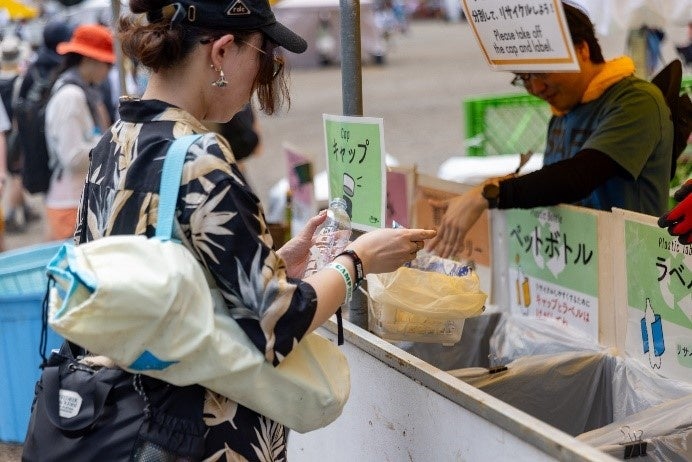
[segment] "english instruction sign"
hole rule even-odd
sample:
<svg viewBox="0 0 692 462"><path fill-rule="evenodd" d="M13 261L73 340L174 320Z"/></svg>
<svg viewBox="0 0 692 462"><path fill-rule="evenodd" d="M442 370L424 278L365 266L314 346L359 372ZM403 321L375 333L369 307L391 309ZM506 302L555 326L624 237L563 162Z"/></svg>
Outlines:
<svg viewBox="0 0 692 462"><path fill-rule="evenodd" d="M579 67L569 33L561 2L557 0L523 0L519 2L508 0L462 0L464 10L484 56L490 66L495 70L518 71L578 71Z"/></svg>

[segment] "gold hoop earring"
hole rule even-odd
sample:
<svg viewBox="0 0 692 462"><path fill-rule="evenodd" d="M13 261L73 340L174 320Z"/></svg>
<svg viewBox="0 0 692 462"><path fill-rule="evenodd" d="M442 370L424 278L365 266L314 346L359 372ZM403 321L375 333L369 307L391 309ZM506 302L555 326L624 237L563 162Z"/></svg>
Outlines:
<svg viewBox="0 0 692 462"><path fill-rule="evenodd" d="M225 75L222 69L215 67L213 64L209 66L215 71L219 73L219 77L216 81L212 82L212 85L218 87L218 88L222 88L226 87L228 83L225 77Z"/></svg>

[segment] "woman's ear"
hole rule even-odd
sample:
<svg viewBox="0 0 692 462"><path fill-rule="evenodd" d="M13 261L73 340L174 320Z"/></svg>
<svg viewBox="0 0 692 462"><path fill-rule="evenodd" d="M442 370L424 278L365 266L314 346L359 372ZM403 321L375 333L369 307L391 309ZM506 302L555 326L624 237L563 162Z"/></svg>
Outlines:
<svg viewBox="0 0 692 462"><path fill-rule="evenodd" d="M234 36L231 34L226 34L214 41L212 45L211 54L211 59L212 63L215 67L220 68L223 61L230 48L234 41Z"/></svg>

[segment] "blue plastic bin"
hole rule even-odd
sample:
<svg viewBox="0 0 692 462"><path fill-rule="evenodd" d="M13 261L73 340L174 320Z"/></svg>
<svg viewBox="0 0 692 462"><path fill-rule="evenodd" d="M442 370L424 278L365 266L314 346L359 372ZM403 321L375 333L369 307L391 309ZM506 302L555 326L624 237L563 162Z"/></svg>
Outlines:
<svg viewBox="0 0 692 462"><path fill-rule="evenodd" d="M37 245L0 253L0 372L0 442L24 442L34 395L35 383L40 375L39 367L41 360L39 349L42 321L42 305L47 283L45 266L64 242L63 241ZM61 345L63 339L49 328L47 353Z"/></svg>

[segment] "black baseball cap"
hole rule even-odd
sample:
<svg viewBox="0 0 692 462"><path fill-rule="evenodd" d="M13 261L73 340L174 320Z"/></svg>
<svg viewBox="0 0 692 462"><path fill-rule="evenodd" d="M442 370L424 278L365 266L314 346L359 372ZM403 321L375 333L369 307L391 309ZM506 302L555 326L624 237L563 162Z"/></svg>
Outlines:
<svg viewBox="0 0 692 462"><path fill-rule="evenodd" d="M301 37L276 20L267 0L204 0L200 1L182 0L165 6L160 10L147 13L147 17L150 22L155 22L164 18L170 18L172 24L184 22L198 27L225 31L260 30L276 44L294 53L303 53L307 48L307 42Z"/></svg>

